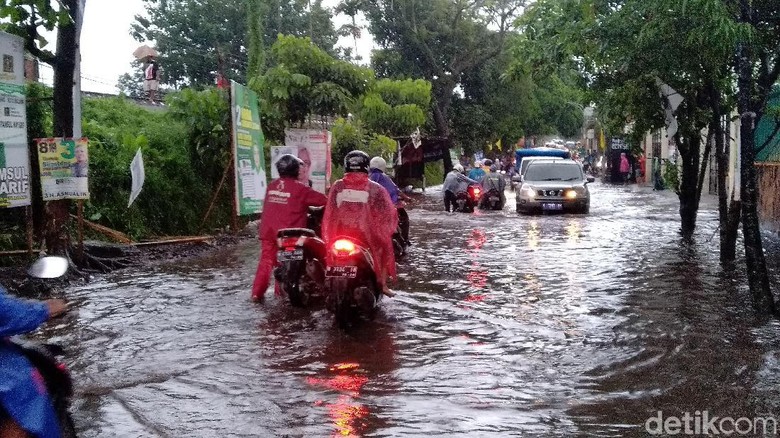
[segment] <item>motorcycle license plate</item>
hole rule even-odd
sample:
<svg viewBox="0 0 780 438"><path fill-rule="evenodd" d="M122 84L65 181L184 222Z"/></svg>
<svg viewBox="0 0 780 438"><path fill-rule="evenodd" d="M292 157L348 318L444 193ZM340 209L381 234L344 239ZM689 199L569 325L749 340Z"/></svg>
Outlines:
<svg viewBox="0 0 780 438"><path fill-rule="evenodd" d="M563 210L563 204L559 203L542 203L542 209L544 210L555 211L559 211Z"/></svg>
<svg viewBox="0 0 780 438"><path fill-rule="evenodd" d="M291 261L296 261L303 260L304 256L302 248L297 248L293 250L281 250L277 252L277 260L281 263Z"/></svg>
<svg viewBox="0 0 780 438"><path fill-rule="evenodd" d="M491 197L488 199L492 202L498 202L499 200L499 198L494 196L492 197Z"/></svg>
<svg viewBox="0 0 780 438"><path fill-rule="evenodd" d="M355 278L357 275L357 266L328 266L326 270L326 277L338 277Z"/></svg>

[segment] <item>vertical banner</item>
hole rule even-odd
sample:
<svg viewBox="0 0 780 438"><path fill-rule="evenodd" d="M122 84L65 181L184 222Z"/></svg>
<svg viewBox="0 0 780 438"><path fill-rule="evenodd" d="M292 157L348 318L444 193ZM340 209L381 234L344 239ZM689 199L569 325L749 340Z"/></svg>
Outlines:
<svg viewBox="0 0 780 438"><path fill-rule="evenodd" d="M67 138L43 138L45 139L35 139L38 151L43 197L43 201L49 201L63 199L89 199L88 180L89 165L88 156L88 138L77 139Z"/></svg>
<svg viewBox="0 0 780 438"><path fill-rule="evenodd" d="M26 101L24 71L24 39L0 31L0 56L2 56L2 69L0 73L0 207L12 207L31 205L30 165L28 145L26 117Z"/></svg>
<svg viewBox="0 0 780 438"><path fill-rule="evenodd" d="M329 184L332 170L331 161L331 148L332 136L329 131L319 130L293 129L285 129L285 148L289 151L295 151L295 155L304 162L303 174L301 178L302 182L306 183L319 192L324 193Z"/></svg>
<svg viewBox="0 0 780 438"><path fill-rule="evenodd" d="M231 80L231 95L233 134L236 206L238 215L248 215L262 212L267 183L263 151L264 139L260 124L259 101L255 92L236 82Z"/></svg>

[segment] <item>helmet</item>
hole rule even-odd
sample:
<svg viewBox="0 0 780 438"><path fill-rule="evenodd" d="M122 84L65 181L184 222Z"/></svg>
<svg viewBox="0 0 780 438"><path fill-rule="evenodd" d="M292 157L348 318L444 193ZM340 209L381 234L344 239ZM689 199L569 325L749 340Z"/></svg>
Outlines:
<svg viewBox="0 0 780 438"><path fill-rule="evenodd" d="M302 160L293 155L289 154L285 154L280 157L276 163L276 167L281 178L282 177L287 177L298 178L299 174L300 168L303 164Z"/></svg>
<svg viewBox="0 0 780 438"><path fill-rule="evenodd" d="M492 160L488 159L484 159L483 163L483 167L484 166L490 167L493 163Z"/></svg>
<svg viewBox="0 0 780 438"><path fill-rule="evenodd" d="M453 166L453 169L461 173L465 172L464 171L464 169L462 165L458 163Z"/></svg>
<svg viewBox="0 0 780 438"><path fill-rule="evenodd" d="M377 169L383 172L386 170L387 166L386 160L381 157L378 156L373 158L370 161L370 169Z"/></svg>
<svg viewBox="0 0 780 438"><path fill-rule="evenodd" d="M369 164L370 160L369 155L362 151L356 150L348 153L345 158L344 163L344 169L345 173L356 172L368 173L369 169Z"/></svg>

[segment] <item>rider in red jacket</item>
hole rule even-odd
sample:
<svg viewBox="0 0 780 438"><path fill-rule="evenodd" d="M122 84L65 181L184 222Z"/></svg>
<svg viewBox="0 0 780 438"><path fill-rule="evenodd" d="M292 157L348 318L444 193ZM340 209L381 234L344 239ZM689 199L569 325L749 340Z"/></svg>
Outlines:
<svg viewBox="0 0 780 438"><path fill-rule="evenodd" d="M269 184L266 193L261 221L259 227L259 236L261 244L261 253L252 290L252 300L257 301L262 299L269 285L273 268L276 264L277 240L277 232L284 228L298 228L306 226L308 207L325 205L327 201L326 196L299 182L298 177L302 163L300 159L287 153L279 159L276 164L280 177ZM276 289L277 296L280 290Z"/></svg>

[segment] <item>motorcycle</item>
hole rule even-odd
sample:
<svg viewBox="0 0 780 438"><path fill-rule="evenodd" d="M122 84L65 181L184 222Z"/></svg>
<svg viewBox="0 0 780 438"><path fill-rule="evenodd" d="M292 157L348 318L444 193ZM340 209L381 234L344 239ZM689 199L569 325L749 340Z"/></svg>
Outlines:
<svg viewBox="0 0 780 438"><path fill-rule="evenodd" d="M42 378L52 402L60 429L60 433L63 438L76 438L75 426L70 411L71 398L73 394L73 383L67 366L57 358L64 355L63 349L57 345L37 343L14 337L7 340L22 353L39 372ZM61 257L48 256L38 259L31 267L28 272L31 277L41 279L51 279L61 277L68 270L68 260Z"/></svg>
<svg viewBox="0 0 780 438"><path fill-rule="evenodd" d="M362 318L369 319L373 317L382 295L374 270L374 260L368 248L355 239L340 235L328 247L326 275L326 308L334 314L337 322L343 328L348 328L356 323Z"/></svg>
<svg viewBox="0 0 780 438"><path fill-rule="evenodd" d="M480 202L480 208L483 209L498 210L502 210L504 205L503 204L500 194L497 189L491 189L484 193Z"/></svg>
<svg viewBox="0 0 780 438"><path fill-rule="evenodd" d="M471 213L477 205L482 193L482 189L479 185L473 184L468 186L466 190L457 193L455 199L455 211L462 212Z"/></svg>
<svg viewBox="0 0 780 438"><path fill-rule="evenodd" d="M274 270L274 276L293 307L305 307L309 302L312 296L317 295L322 289L324 282L325 242L319 237L324 207L310 207L307 217L307 228L288 228L279 230L277 234L277 257L278 265Z"/></svg>

